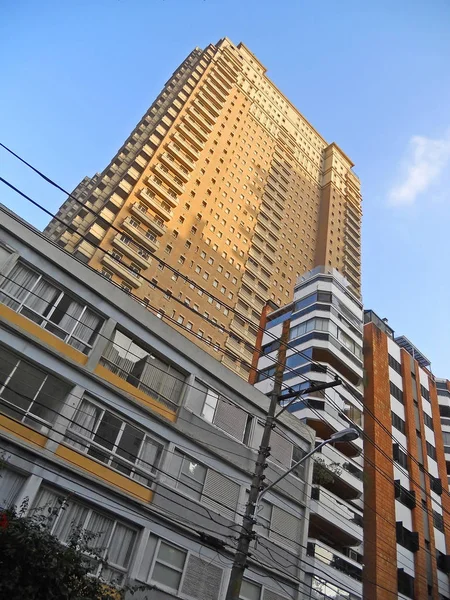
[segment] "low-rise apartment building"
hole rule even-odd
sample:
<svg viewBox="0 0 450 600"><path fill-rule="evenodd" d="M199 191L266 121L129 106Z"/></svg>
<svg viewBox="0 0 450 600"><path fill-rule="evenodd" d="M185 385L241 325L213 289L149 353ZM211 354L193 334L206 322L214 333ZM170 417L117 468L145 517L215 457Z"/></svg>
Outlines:
<svg viewBox="0 0 450 600"><path fill-rule="evenodd" d="M218 600L224 597L268 405L268 398L152 313L146 306L73 257L5 208L0 208L0 446L6 464L0 479L0 506L27 504L28 510L55 505L63 497L66 510L59 510L51 526L53 532L64 544L75 524L98 535L108 564L100 574L108 582L152 585L151 599L187 598ZM266 497L241 594L244 600L274 600L310 598L311 589L305 574L312 469L307 461ZM273 432L266 476L270 483L314 446L314 431L289 414L283 414Z"/></svg>

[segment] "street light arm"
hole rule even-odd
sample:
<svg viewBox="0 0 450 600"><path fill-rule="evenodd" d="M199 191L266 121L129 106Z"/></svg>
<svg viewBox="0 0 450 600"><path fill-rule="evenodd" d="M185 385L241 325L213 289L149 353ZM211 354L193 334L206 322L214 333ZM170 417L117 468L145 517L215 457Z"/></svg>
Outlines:
<svg viewBox="0 0 450 600"><path fill-rule="evenodd" d="M314 448L293 465L290 469L285 472L278 478L264 489L259 495L257 500L257 504L259 504L263 496L270 490L274 487L283 479L287 476L293 471L303 462L325 445L333 441L333 438L328 439L323 441Z"/></svg>

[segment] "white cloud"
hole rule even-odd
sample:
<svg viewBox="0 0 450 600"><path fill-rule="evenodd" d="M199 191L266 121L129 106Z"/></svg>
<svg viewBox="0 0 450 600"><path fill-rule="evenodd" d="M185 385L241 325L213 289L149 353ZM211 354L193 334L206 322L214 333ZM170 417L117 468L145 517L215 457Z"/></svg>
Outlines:
<svg viewBox="0 0 450 600"><path fill-rule="evenodd" d="M410 138L407 156L402 171L399 182L390 191L388 195L390 204L398 206L410 205L414 203L417 197L427 190L430 186L438 180L445 167L450 160L450 130L446 135L439 139L433 139L422 136L414 136Z"/></svg>

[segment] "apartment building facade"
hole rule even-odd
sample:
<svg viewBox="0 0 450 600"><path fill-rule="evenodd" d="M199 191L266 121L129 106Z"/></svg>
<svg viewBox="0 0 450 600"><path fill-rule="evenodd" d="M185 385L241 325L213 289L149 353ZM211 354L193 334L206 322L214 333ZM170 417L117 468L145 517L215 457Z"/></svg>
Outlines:
<svg viewBox="0 0 450 600"><path fill-rule="evenodd" d="M317 440L327 440L331 434L350 426L361 430L363 426L363 369L362 354L363 316L361 302L352 292L348 282L334 269L319 267L299 278L295 289L293 302L268 314L263 322L264 332L260 340L260 352L254 384L258 389L267 394L272 390L275 361L282 359L285 365L282 386L284 392L300 391L308 385L307 381L332 382L338 374L342 384L327 390L304 395L289 406L288 411L316 431ZM363 441L359 439L354 442L325 446L315 458L308 533L308 547L305 567L321 592L332 598L359 600L372 597L363 595L362 585L363 563ZM284 359L283 345L287 353Z"/></svg>
<svg viewBox="0 0 450 600"><path fill-rule="evenodd" d="M248 377L261 311L268 299L280 306L291 301L296 278L317 265L333 266L346 276L358 296L360 291L360 235L361 203L360 182L352 170L353 163L335 143L328 144L268 78L264 67L243 43L236 45L226 38L202 50L197 47L182 63L107 167L92 179L86 178L77 188L74 199L69 197L45 230L46 235L75 256L175 320L175 325L188 326L194 341L244 378ZM179 301L209 317L209 323L188 311ZM191 278L188 284L178 271ZM202 292L204 286L213 297Z"/></svg>
<svg viewBox="0 0 450 600"><path fill-rule="evenodd" d="M438 400L441 419L442 434L443 436L444 450L447 472L447 484L450 490L450 382L448 379L436 378L436 389Z"/></svg>
<svg viewBox="0 0 450 600"><path fill-rule="evenodd" d="M0 446L5 464L0 481L0 506L20 505L26 498L29 511L55 505L64 498L65 510L59 510L51 526L53 533L65 544L74 523L101 536L102 551L107 553L107 566L93 571L112 584L151 584L151 599L164 600L171 598L214 600L223 599L261 437L268 398L203 351L93 269L81 263L8 210L0 209ZM267 496L241 593L242 600L286 600L290 598L317 598L304 571L312 469L307 461ZM266 474L271 482L314 446L314 432L289 414L282 416L274 429Z"/></svg>
<svg viewBox="0 0 450 600"><path fill-rule="evenodd" d="M432 373L428 359L404 336L396 336L385 319L380 319L372 310L365 312L364 341L364 363L365 371L364 414L365 446L364 485L366 506L364 516L364 597L380 600L388 600L396 594L403 600L410 599L448 600L450 596L449 580L450 504L448 490L445 444L448 440L445 436L445 417L450 395L445 380L436 380Z"/></svg>

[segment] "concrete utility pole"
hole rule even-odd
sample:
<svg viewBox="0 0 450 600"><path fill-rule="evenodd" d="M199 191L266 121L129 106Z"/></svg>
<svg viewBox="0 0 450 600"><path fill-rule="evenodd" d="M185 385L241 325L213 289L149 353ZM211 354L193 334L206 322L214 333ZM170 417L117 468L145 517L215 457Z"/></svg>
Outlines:
<svg viewBox="0 0 450 600"><path fill-rule="evenodd" d="M264 471L267 466L266 460L270 453L270 441L271 433L275 425L275 413L280 397L282 389L282 381L285 364L287 343L289 334L289 322L284 322L281 341L274 378L274 387L270 397L270 403L265 423L261 442L250 489L249 497L239 536L237 549L234 559L226 596L226 600L239 600L240 593L244 572L247 566L247 561L251 540L255 538L254 526L255 522L254 514L261 494L264 489L263 482L265 478ZM308 388L297 393L290 393L288 397L293 398L289 404L293 402L302 394L308 393L322 389L326 389L341 384L339 379L332 382L313 384ZM313 449L289 470L268 487L271 488L288 474L300 463L317 450ZM326 440L322 445L332 440ZM359 433L355 432L357 438Z"/></svg>

